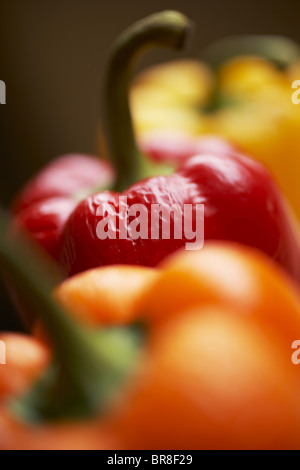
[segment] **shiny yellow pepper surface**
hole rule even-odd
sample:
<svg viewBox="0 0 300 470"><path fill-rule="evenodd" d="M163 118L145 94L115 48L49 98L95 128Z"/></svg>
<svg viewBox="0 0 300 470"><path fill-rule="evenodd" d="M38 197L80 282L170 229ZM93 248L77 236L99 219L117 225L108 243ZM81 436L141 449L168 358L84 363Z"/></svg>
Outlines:
<svg viewBox="0 0 300 470"><path fill-rule="evenodd" d="M233 39L223 41L208 49L203 57L214 60L184 60L172 62L146 70L137 78L132 89L131 101L136 131L141 141L150 133L163 130L178 132L193 136L208 135L217 135L223 137L265 164L271 171L289 200L298 218L300 218L300 106L292 98L296 90L292 88L293 82L300 79L300 58L298 46L286 38L249 36L236 41L237 54L232 54ZM249 53L252 47L255 53Z"/></svg>

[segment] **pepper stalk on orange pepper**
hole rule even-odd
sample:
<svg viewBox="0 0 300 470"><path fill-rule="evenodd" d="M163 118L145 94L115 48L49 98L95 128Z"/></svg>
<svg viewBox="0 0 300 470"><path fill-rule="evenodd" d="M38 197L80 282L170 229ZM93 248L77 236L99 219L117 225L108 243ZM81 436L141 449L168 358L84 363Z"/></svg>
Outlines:
<svg viewBox="0 0 300 470"><path fill-rule="evenodd" d="M234 244L211 242L200 252L177 252L156 269L125 266L104 267L84 272L59 284L54 291L55 302L50 296L49 280L40 284L48 274L40 270L33 253L30 269L23 250L5 236L6 225L0 216L0 256L1 270L5 270L24 293L42 321L56 356L50 369L51 379L40 362L41 378L26 394L1 403L0 420L0 448L28 448L192 449L300 449L300 406L299 401L300 379L298 370L291 360L291 344L300 334L300 301L299 292L290 277L269 259L255 250ZM0 368L0 384L4 377ZM32 381L28 375L28 386Z"/></svg>

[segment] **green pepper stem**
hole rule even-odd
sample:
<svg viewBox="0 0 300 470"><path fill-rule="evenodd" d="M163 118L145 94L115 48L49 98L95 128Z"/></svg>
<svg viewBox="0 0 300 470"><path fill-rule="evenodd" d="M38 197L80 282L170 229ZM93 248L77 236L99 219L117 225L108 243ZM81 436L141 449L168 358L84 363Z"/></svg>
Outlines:
<svg viewBox="0 0 300 470"><path fill-rule="evenodd" d="M208 104L201 109L207 114L216 112L220 109L238 105L239 103L239 98L228 96L222 93L219 77L219 70L222 65L233 58L241 56L256 56L267 60L274 65L280 70L284 70L293 63L300 57L300 49L298 44L290 39L285 37L268 35L237 35L218 40L203 50L200 55L201 60L207 62L215 72L215 81Z"/></svg>
<svg viewBox="0 0 300 470"><path fill-rule="evenodd" d="M271 62L277 67L282 70L290 65L300 57L300 46L294 41L285 37L273 35L236 35L217 41L204 49L199 57L209 63L214 69L218 69L222 64L231 59L238 56L249 55L261 57L266 59Z"/></svg>
<svg viewBox="0 0 300 470"><path fill-rule="evenodd" d="M105 79L105 93L106 133L110 156L117 170L117 181L114 189L121 192L131 184L139 179L141 175L142 158L136 145L130 109L129 95L132 69L137 58L147 49L158 46L162 46L180 51L186 44L188 34L191 28L191 22L181 13L174 11L165 11L150 16L136 23L121 34L113 45Z"/></svg>
<svg viewBox="0 0 300 470"><path fill-rule="evenodd" d="M128 328L105 328L95 332L78 323L53 300L51 293L57 282L57 278L52 276L48 263L42 264L40 254L27 238L23 237L18 241L8 235L10 222L6 214L0 209L0 268L3 275L13 289L16 289L36 316L43 321L52 343L55 355L55 359L50 368L27 395L17 400L14 404L14 409L25 419L52 419L85 416L101 409L133 366L136 353L138 349L136 338L136 332Z"/></svg>

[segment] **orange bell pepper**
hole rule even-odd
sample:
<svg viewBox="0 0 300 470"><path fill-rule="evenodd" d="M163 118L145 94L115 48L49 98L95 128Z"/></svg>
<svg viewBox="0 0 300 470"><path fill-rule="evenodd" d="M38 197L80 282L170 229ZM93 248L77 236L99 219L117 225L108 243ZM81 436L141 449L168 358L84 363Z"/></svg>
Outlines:
<svg viewBox="0 0 300 470"><path fill-rule="evenodd" d="M181 252L174 254L156 269L124 266L104 267L82 273L59 284L53 293L57 303L50 299L45 288L41 288L32 275L26 276L19 254L6 242L5 257L0 236L0 262L17 283L21 277L28 298L39 313L56 356L56 369L52 369L52 383L41 381L24 395L23 384L21 397L15 398L17 390L11 390L15 399L2 401L0 413L0 449L71 448L124 449L300 449L300 377L298 368L291 360L293 342L300 338L300 292L286 273L256 250L231 244L209 242L200 252ZM3 382L6 364L0 366L0 385ZM41 360L46 351L40 351L37 363L45 370ZM28 363L18 367L27 375ZM32 375L28 374L28 388L32 383Z"/></svg>

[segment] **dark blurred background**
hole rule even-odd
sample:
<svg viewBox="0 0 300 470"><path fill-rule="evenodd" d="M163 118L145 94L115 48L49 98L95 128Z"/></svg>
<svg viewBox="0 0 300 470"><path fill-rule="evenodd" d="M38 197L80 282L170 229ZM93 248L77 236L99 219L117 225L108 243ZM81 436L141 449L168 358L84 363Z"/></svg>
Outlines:
<svg viewBox="0 0 300 470"><path fill-rule="evenodd" d="M100 98L101 83L109 46L121 31L135 21L151 13L167 9L178 9L194 20L196 27L189 50L182 55L187 56L196 55L200 49L215 40L229 35L252 33L285 35L300 42L300 0L252 0L247 2L239 0L167 0L153 0L149 2L137 0L110 0L106 2L95 0L0 0L0 80L5 81L7 88L7 104L0 106L0 202L6 206L19 186L48 161L59 155L72 152L98 153L98 145L96 135L100 112ZM23 327L2 285L0 285L0 329L19 329ZM150 54L140 65L141 69L156 62L175 58L175 53L162 51Z"/></svg>

